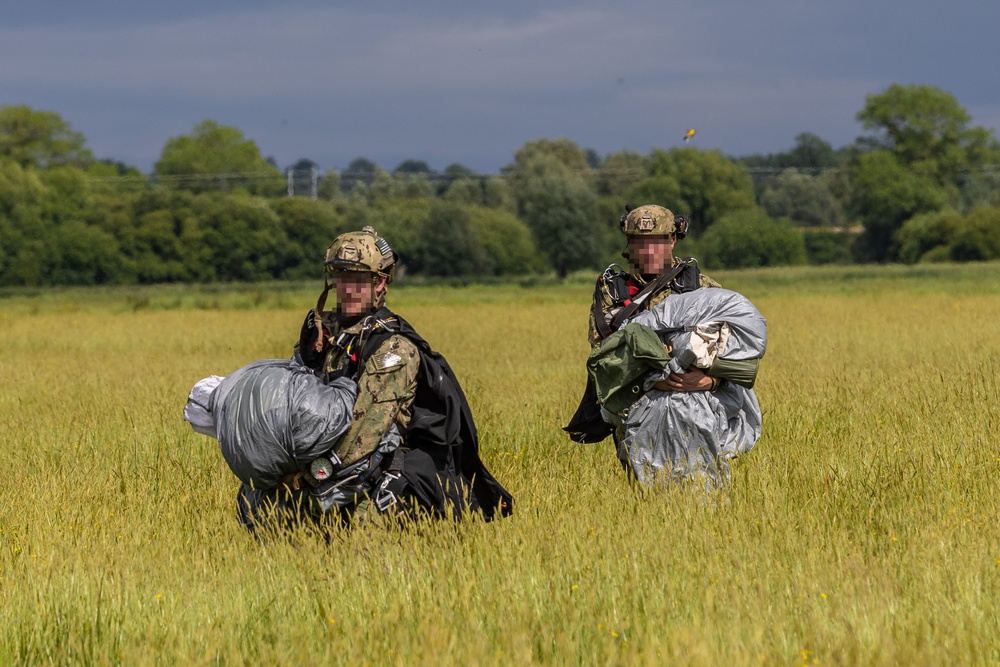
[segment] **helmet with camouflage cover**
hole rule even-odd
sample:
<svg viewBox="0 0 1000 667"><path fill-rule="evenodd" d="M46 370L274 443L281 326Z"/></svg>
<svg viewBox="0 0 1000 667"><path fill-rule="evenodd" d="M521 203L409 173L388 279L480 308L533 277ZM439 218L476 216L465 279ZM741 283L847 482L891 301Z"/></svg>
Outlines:
<svg viewBox="0 0 1000 667"><path fill-rule="evenodd" d="M686 236L688 229L687 220L682 216L675 216L670 210L658 205L645 205L633 208L626 206L626 213L620 217L620 228L627 236L640 235L667 235L676 234L677 239L682 239Z"/></svg>
<svg viewBox="0 0 1000 667"><path fill-rule="evenodd" d="M345 271L369 272L385 278L387 283L392 281L398 256L384 239L378 235L373 227L365 226L359 231L340 234L327 249L324 260L324 264L326 272Z"/></svg>

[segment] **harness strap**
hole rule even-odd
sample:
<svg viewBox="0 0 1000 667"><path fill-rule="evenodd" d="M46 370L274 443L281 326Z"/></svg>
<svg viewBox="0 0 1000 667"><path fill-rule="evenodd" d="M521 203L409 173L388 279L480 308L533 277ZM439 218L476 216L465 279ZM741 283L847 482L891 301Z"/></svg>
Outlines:
<svg viewBox="0 0 1000 667"><path fill-rule="evenodd" d="M601 305L600 287L601 279L599 279L594 294L592 308L592 315L598 334L602 340L610 336L613 332L605 319Z"/></svg>
<svg viewBox="0 0 1000 667"><path fill-rule="evenodd" d="M685 269L689 266L688 262L682 260L669 271L661 276L654 282L647 284L626 306L622 307L612 319L610 325L606 322L600 304L599 292L596 288L593 309L596 329L603 340L621 327L623 322L632 316L643 304L649 298L661 291Z"/></svg>
<svg viewBox="0 0 1000 667"><path fill-rule="evenodd" d="M325 285L323 290L318 299L316 307L314 311L314 321L317 331L317 337L312 347L316 353L322 352L325 341L325 333L322 321L322 315L331 286L328 278L325 277Z"/></svg>

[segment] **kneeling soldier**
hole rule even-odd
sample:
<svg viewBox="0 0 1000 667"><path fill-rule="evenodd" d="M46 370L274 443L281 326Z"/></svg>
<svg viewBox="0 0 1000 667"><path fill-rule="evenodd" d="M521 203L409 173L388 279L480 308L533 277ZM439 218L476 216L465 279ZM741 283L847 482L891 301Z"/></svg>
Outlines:
<svg viewBox="0 0 1000 667"><path fill-rule="evenodd" d="M296 352L303 362L325 377L349 377L357 382L359 391L349 428L334 450L344 468L368 459L361 475L370 484L369 499L358 504L356 514L371 512L373 504L380 512L407 513L420 510L441 516L457 516L467 510L481 513L486 520L512 512L512 497L485 468L479 456L477 432L466 398L446 359L432 349L408 323L385 306L386 293L393 278L397 256L388 243L369 226L360 231L342 234L329 247L325 255L326 285L315 308L305 318ZM402 441L396 451L386 454L380 444L390 437L394 426ZM334 289L338 303L335 311L324 310L329 290Z"/></svg>

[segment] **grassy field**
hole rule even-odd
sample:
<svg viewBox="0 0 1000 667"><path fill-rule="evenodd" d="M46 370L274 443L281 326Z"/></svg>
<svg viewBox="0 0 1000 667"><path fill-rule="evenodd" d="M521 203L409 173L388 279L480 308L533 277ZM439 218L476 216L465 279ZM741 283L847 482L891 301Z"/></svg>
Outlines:
<svg viewBox="0 0 1000 667"><path fill-rule="evenodd" d="M754 450L734 464L732 486L709 497L693 491L635 489L618 465L611 444L573 445L560 430L575 408L583 383L590 280L518 286L399 287L389 303L448 357L462 381L478 421L484 461L516 498L515 516L502 521L336 530L330 539L304 528L288 538L255 542L234 520L235 482L213 440L195 434L180 418L187 392L195 381L267 357L287 357L318 285L295 285L4 292L0 303L0 664L780 664L987 664L1000 662L1000 411L1000 265L768 270L714 275L752 299L769 320L770 343L756 388L765 417L764 435Z"/></svg>

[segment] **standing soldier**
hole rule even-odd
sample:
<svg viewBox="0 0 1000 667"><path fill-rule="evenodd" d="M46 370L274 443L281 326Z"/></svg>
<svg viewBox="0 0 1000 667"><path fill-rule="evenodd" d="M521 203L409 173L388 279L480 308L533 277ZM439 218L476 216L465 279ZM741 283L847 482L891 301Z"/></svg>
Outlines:
<svg viewBox="0 0 1000 667"><path fill-rule="evenodd" d="M359 391L349 428L334 450L344 468L368 460L362 476L370 485L369 497L357 505L355 517L374 511L400 513L422 509L434 515L457 516L467 509L480 512L487 520L512 512L512 497L488 472L479 457L477 431L466 399L447 361L432 349L406 321L385 307L386 294L393 277L397 256L388 243L367 225L361 231L342 234L329 246L324 260L328 280L315 308L306 317L295 354L318 374L329 378L348 377L357 381ZM378 444L393 436L393 426L402 443L396 451L386 454ZM334 288L337 299L336 311L324 310L328 293Z"/></svg>
<svg viewBox="0 0 1000 667"><path fill-rule="evenodd" d="M597 442L613 434L620 462L643 483L652 483L655 478L678 479L706 476L709 487L723 484L728 471L727 459L752 448L760 434L761 414L752 388L767 337L764 320L748 301L700 272L695 261L674 258L675 243L687 236L687 220L656 204L627 209L619 224L628 241L624 256L631 261L628 274L615 264L608 267L597 280L589 321L589 339L592 349L588 387L581 405L566 431L578 442ZM683 337L698 328L712 343L702 343L699 365ZM657 336L649 337L614 335L632 321L652 328ZM627 391L610 398L608 386L601 387L601 367L612 369L611 378ZM747 339L732 336L730 355L739 359L723 359L731 327ZM635 345L644 340L644 349L611 349L607 346ZM693 356L683 356L681 347Z"/></svg>

